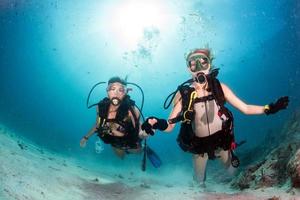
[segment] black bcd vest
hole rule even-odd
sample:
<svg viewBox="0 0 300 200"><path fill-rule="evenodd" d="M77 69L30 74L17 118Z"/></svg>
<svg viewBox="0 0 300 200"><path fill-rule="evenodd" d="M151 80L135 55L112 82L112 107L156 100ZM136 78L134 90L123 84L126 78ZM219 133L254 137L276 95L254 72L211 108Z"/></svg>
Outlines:
<svg viewBox="0 0 300 200"><path fill-rule="evenodd" d="M126 95L122 101L117 111L115 119L108 119L108 114L110 102L109 98L105 98L98 103L98 108L99 126L97 129L98 135L106 144L110 144L117 147L130 147L134 148L139 140L139 120L135 113L134 109L135 103L134 101L130 99L130 96ZM116 123L122 126L125 130L126 134L121 137L113 136L105 132L105 122L111 122ZM127 119L129 110L132 114L135 122L135 126L132 121Z"/></svg>

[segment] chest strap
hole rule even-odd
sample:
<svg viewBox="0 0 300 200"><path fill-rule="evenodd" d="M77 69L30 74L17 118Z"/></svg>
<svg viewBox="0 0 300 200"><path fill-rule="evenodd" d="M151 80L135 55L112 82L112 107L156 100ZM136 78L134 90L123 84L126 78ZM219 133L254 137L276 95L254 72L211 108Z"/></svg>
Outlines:
<svg viewBox="0 0 300 200"><path fill-rule="evenodd" d="M210 101L215 99L214 95L210 94L212 95L205 96L203 97L199 97L195 98L194 103L194 104L202 102Z"/></svg>

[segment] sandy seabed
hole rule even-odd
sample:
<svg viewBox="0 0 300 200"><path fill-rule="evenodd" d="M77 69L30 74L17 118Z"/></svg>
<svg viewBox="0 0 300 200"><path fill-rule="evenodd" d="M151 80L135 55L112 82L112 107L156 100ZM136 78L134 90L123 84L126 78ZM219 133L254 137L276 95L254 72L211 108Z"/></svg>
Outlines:
<svg viewBox="0 0 300 200"><path fill-rule="evenodd" d="M0 200L82 200L86 199L105 200L132 200L136 199L141 200L202 200L227 200L231 199L240 200L265 200L269 199L278 200L300 200L300 194L298 190L292 194L287 192L282 188L270 188L255 190L235 191L220 183L208 183L214 187L200 188L190 183L185 184L169 184L160 180L159 178L141 178L138 173L130 173L123 175L102 173L101 170L91 170L84 166L79 164L75 159L54 153L48 150L38 146L23 138L21 138L7 128L0 125Z"/></svg>

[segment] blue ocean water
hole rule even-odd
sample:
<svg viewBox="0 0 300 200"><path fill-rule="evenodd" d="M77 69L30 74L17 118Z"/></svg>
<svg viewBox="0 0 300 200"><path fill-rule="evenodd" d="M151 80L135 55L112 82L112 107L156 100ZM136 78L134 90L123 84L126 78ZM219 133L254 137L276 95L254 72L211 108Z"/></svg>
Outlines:
<svg viewBox="0 0 300 200"><path fill-rule="evenodd" d="M244 1L232 0L187 1L171 0L162 2L158 1L142 1L146 6L140 5L132 10L126 6L135 1L95 1L13 0L0 0L0 122L15 130L23 136L46 148L92 162L119 162L109 147L105 146L100 159L95 150L96 137L92 138L85 149L79 148L79 141L95 122L95 109L86 109L86 98L92 86L99 81L106 81L113 76L128 77L128 81L141 85L145 94L144 116L157 116L167 118L171 109L163 110L163 103L168 94L175 90L178 85L189 78L184 57L193 48L210 47L215 57L213 64L220 69L219 79L230 87L241 99L250 104L264 105L274 101L280 96L289 95L291 100L289 109L275 116L246 116L229 106L234 113L236 136L238 140L248 140L244 148L252 148L265 138L266 133L275 132L281 128L294 109L299 107L300 87L299 81L300 71L300 17L299 13L300 2L293 0ZM178 127L170 134L162 134L158 132L155 136L149 139L149 143L160 155L164 163L165 170L174 165L178 168L191 168L190 155L182 153L176 143ZM95 103L106 96L105 86L101 85L92 93L91 102ZM137 101L137 105L141 105L141 93L134 86L130 96ZM154 6L155 15L146 16ZM132 164L140 158L133 158Z"/></svg>

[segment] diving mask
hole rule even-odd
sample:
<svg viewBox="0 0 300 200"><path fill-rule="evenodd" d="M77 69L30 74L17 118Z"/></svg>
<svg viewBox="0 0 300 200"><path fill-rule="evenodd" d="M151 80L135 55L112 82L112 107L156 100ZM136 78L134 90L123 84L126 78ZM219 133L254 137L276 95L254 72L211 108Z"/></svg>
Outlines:
<svg viewBox="0 0 300 200"><path fill-rule="evenodd" d="M113 92L117 93L124 94L126 93L126 89L124 85L122 85L119 83L111 83L107 88L107 92Z"/></svg>
<svg viewBox="0 0 300 200"><path fill-rule="evenodd" d="M207 56L203 55L198 55L200 54L193 56L192 55L189 59L188 57L187 64L188 66L192 72L195 72L207 70L210 66L210 60Z"/></svg>
<svg viewBox="0 0 300 200"><path fill-rule="evenodd" d="M110 99L112 105L116 106L120 105L121 102L124 96L126 95L127 91L125 86L120 83L116 82L117 83L111 83L107 88L108 96Z"/></svg>

